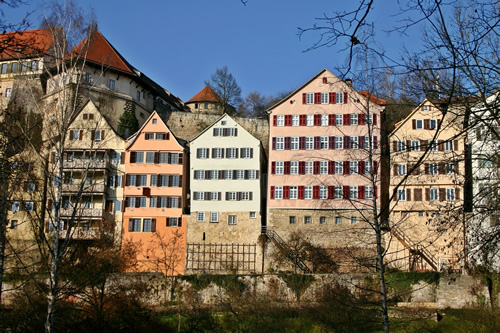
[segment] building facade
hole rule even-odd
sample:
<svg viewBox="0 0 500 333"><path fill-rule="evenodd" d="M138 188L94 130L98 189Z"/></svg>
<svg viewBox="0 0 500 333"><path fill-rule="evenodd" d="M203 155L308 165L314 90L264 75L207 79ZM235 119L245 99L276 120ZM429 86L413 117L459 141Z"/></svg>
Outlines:
<svg viewBox="0 0 500 333"><path fill-rule="evenodd" d="M353 270L358 257L374 257L374 236L370 224L374 222L373 213L374 206L380 206L379 192L380 186L379 166L380 160L380 119L384 108L354 90L351 85L341 80L327 70L322 71L270 109L269 175L267 208L268 212L267 228L286 240L293 234L299 234L334 254L342 269Z"/></svg>

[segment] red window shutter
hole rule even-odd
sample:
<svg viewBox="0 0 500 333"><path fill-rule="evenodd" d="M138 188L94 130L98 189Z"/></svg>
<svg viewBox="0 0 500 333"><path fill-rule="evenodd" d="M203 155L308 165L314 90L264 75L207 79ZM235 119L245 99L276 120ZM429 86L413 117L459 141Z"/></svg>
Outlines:
<svg viewBox="0 0 500 333"><path fill-rule="evenodd" d="M359 167L358 173L362 175L363 174L365 174L365 161L358 161L358 169Z"/></svg>
<svg viewBox="0 0 500 333"><path fill-rule="evenodd" d="M438 150L440 151L444 151L444 145L443 140L438 140Z"/></svg>
<svg viewBox="0 0 500 333"><path fill-rule="evenodd" d="M335 162L333 161L328 161L328 174L334 174L334 170Z"/></svg>
<svg viewBox="0 0 500 333"><path fill-rule="evenodd" d="M273 126L277 126L277 115L274 115L273 118ZM215 131L215 128L214 129Z"/></svg>
<svg viewBox="0 0 500 333"><path fill-rule="evenodd" d="M329 139L329 148L330 150L334 150L335 148L335 138L334 136L330 136Z"/></svg>
<svg viewBox="0 0 500 333"><path fill-rule="evenodd" d="M291 138L289 137L285 137L284 140L284 149L286 150L290 150L291 142Z"/></svg>
<svg viewBox="0 0 500 333"><path fill-rule="evenodd" d="M183 153L179 153L178 156L178 165L182 165L183 163Z"/></svg>
<svg viewBox="0 0 500 333"><path fill-rule="evenodd" d="M359 149L364 149L365 147L365 136L359 136L358 139L358 143Z"/></svg>
<svg viewBox="0 0 500 333"><path fill-rule="evenodd" d="M128 232L133 232L133 226L132 219L129 219L128 224Z"/></svg>
<svg viewBox="0 0 500 333"><path fill-rule="evenodd" d="M313 164L313 173L315 174L319 174L320 172L320 162L318 161L314 161Z"/></svg>
<svg viewBox="0 0 500 333"><path fill-rule="evenodd" d="M314 149L318 150L319 148L320 150L320 138L319 136L315 136L314 139Z"/></svg>
<svg viewBox="0 0 500 333"><path fill-rule="evenodd" d="M305 104L306 104L306 93L303 93L302 96L302 103Z"/></svg>
<svg viewBox="0 0 500 333"><path fill-rule="evenodd" d="M327 84L327 78L325 77L322 78L322 83L325 84Z"/></svg>
<svg viewBox="0 0 500 333"><path fill-rule="evenodd" d="M358 186L358 199L365 199L365 186Z"/></svg>
<svg viewBox="0 0 500 333"><path fill-rule="evenodd" d="M70 130L70 140L73 140L74 135L74 131L72 130Z"/></svg>
<svg viewBox="0 0 500 333"><path fill-rule="evenodd" d="M313 199L319 199L320 189L321 188L317 185L315 186L313 186Z"/></svg>
<svg viewBox="0 0 500 333"><path fill-rule="evenodd" d="M425 190L425 200L428 201L430 200L430 190L431 189L427 188Z"/></svg>
<svg viewBox="0 0 500 333"><path fill-rule="evenodd" d="M460 188L455 188L455 200L460 200Z"/></svg>
<svg viewBox="0 0 500 333"><path fill-rule="evenodd" d="M358 124L360 125L364 125L366 124L365 119L365 114L361 113L362 114L358 114Z"/></svg>
<svg viewBox="0 0 500 333"><path fill-rule="evenodd" d="M445 201L446 199L446 189L444 188L439 188L439 201Z"/></svg>
<svg viewBox="0 0 500 333"><path fill-rule="evenodd" d="M104 140L105 138L105 130L101 130L101 140Z"/></svg>
<svg viewBox="0 0 500 333"><path fill-rule="evenodd" d="M335 115L333 114L329 114L328 117L328 125L330 126L334 126L335 124Z"/></svg>
<svg viewBox="0 0 500 333"><path fill-rule="evenodd" d="M151 232L156 232L156 220L154 217L151 221Z"/></svg>
<svg viewBox="0 0 500 333"><path fill-rule="evenodd" d="M93 141L95 138L95 130L91 130L91 140Z"/></svg>
<svg viewBox="0 0 500 333"><path fill-rule="evenodd" d="M305 146L306 138L304 137L299 137L299 149L301 150L305 150Z"/></svg>
<svg viewBox="0 0 500 333"><path fill-rule="evenodd" d="M328 186L328 199L334 199L335 186Z"/></svg>
<svg viewBox="0 0 500 333"><path fill-rule="evenodd" d="M307 116L305 115L299 115L299 126L306 126Z"/></svg>
<svg viewBox="0 0 500 333"><path fill-rule="evenodd" d="M412 119L412 129L416 129L416 119Z"/></svg>
<svg viewBox="0 0 500 333"><path fill-rule="evenodd" d="M343 114L343 125L346 126L350 125L350 114Z"/></svg>
<svg viewBox="0 0 500 333"><path fill-rule="evenodd" d="M373 138L373 149L378 149L378 138L379 137L375 136Z"/></svg>
<svg viewBox="0 0 500 333"><path fill-rule="evenodd" d="M83 116L83 120L87 120L88 118L88 114L84 113Z"/></svg>
<svg viewBox="0 0 500 333"><path fill-rule="evenodd" d="M51 163L55 163L56 152L52 152L51 155Z"/></svg>
<svg viewBox="0 0 500 333"><path fill-rule="evenodd" d="M79 140L82 140L83 138L83 130L80 130L79 136Z"/></svg>
<svg viewBox="0 0 500 333"><path fill-rule="evenodd" d="M284 164L284 174L289 175L290 173L290 161L285 161Z"/></svg>
<svg viewBox="0 0 500 333"><path fill-rule="evenodd" d="M453 143L453 149L454 151L458 151L459 149L459 142L458 140L454 140Z"/></svg>
<svg viewBox="0 0 500 333"><path fill-rule="evenodd" d="M345 150L350 149L350 137L348 136L344 136L344 148Z"/></svg>
<svg viewBox="0 0 500 333"><path fill-rule="evenodd" d="M283 186L283 199L289 199L289 196L290 190L289 186Z"/></svg>
<svg viewBox="0 0 500 333"><path fill-rule="evenodd" d="M347 199L345 200L349 199L349 186L343 186L343 199Z"/></svg>
<svg viewBox="0 0 500 333"><path fill-rule="evenodd" d="M397 151L397 141L394 140L392 143L393 145L392 149L393 148L392 150L395 152Z"/></svg>
<svg viewBox="0 0 500 333"><path fill-rule="evenodd" d="M275 186L271 186L270 193L270 197L271 199L275 199Z"/></svg>
<svg viewBox="0 0 500 333"><path fill-rule="evenodd" d="M349 173L349 161L343 161L343 173L344 175L348 175Z"/></svg>
<svg viewBox="0 0 500 333"><path fill-rule="evenodd" d="M347 104L348 102L348 93L346 92L344 92L344 104Z"/></svg>
<svg viewBox="0 0 500 333"><path fill-rule="evenodd" d="M305 173L305 161L299 161L299 173L300 175L304 175Z"/></svg>
<svg viewBox="0 0 500 333"><path fill-rule="evenodd" d="M336 102L336 97L335 92L329 92L329 104L335 104Z"/></svg>
<svg viewBox="0 0 500 333"><path fill-rule="evenodd" d="M430 127L430 119L424 119L424 129L428 130Z"/></svg>
<svg viewBox="0 0 500 333"><path fill-rule="evenodd" d="M378 186L374 186L374 194L375 198L378 198L377 187Z"/></svg>
<svg viewBox="0 0 500 333"><path fill-rule="evenodd" d="M272 139L272 150L276 150L276 139L274 136Z"/></svg>
<svg viewBox="0 0 500 333"><path fill-rule="evenodd" d="M321 115L319 114L314 114L314 126L320 126L321 124Z"/></svg>
<svg viewBox="0 0 500 333"><path fill-rule="evenodd" d="M314 104L321 104L321 93L314 93Z"/></svg>
<svg viewBox="0 0 500 333"><path fill-rule="evenodd" d="M378 161L373 161L373 172L376 176L378 173L378 163L379 165Z"/></svg>
<svg viewBox="0 0 500 333"><path fill-rule="evenodd" d="M292 115L285 115L285 126L291 126L292 122Z"/></svg>
<svg viewBox="0 0 500 333"><path fill-rule="evenodd" d="M305 191L304 186L298 186L298 199L304 199L304 193Z"/></svg>
<svg viewBox="0 0 500 333"><path fill-rule="evenodd" d="M373 125L377 125L377 114L373 114Z"/></svg>
<svg viewBox="0 0 500 333"><path fill-rule="evenodd" d="M406 199L407 201L411 201L412 200L411 197L411 189L406 189Z"/></svg>
<svg viewBox="0 0 500 333"><path fill-rule="evenodd" d="M135 163L136 161L136 152L132 151L134 152L130 152L130 163Z"/></svg>
<svg viewBox="0 0 500 333"><path fill-rule="evenodd" d="M271 174L275 174L276 168L276 162L274 161L272 161L271 168Z"/></svg>

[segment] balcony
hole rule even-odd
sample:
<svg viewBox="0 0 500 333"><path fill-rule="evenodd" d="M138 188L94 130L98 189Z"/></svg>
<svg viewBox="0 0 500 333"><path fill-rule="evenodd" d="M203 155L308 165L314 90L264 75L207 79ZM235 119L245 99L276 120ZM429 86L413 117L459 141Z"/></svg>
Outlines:
<svg viewBox="0 0 500 333"><path fill-rule="evenodd" d="M79 218L103 218L104 210L101 208L78 208L80 209L76 209L76 213L75 216ZM60 216L65 217L71 217L73 213L74 209L72 208L67 208L65 209L61 209L60 212Z"/></svg>
<svg viewBox="0 0 500 333"><path fill-rule="evenodd" d="M106 191L106 185L104 184L85 184L82 191L84 193L93 193L104 194ZM81 184L62 184L62 192L70 192L75 193L79 192Z"/></svg>
<svg viewBox="0 0 500 333"><path fill-rule="evenodd" d="M109 161L107 160L101 160L81 159L73 159L75 160L67 161L67 160L63 162L63 169L82 169L86 170L97 169L105 169L109 166Z"/></svg>

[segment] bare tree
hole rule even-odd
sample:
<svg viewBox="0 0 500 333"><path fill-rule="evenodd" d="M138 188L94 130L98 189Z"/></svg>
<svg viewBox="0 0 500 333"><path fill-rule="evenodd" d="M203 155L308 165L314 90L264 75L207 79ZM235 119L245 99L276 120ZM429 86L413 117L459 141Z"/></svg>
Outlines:
<svg viewBox="0 0 500 333"><path fill-rule="evenodd" d="M211 87L218 96L220 100L219 102L222 107L222 111L225 113L232 114L235 112L236 108L241 102L241 89L233 76L229 71L227 65L221 68L217 68L215 73L211 75L210 80L205 81L205 84Z"/></svg>

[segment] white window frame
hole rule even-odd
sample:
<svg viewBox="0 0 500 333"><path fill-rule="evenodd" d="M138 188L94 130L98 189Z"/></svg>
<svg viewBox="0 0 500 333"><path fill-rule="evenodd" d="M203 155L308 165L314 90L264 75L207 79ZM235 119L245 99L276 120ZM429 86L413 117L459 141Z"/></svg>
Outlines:
<svg viewBox="0 0 500 333"><path fill-rule="evenodd" d="M400 201L406 201L406 189L398 189L398 196L397 200Z"/></svg>
<svg viewBox="0 0 500 333"><path fill-rule="evenodd" d="M284 162L282 161L276 161L275 164L275 174L278 175L283 175L284 171Z"/></svg>
<svg viewBox="0 0 500 333"><path fill-rule="evenodd" d="M359 147L358 140L358 136L350 136L350 149L358 149Z"/></svg>
<svg viewBox="0 0 500 333"><path fill-rule="evenodd" d="M350 114L350 124L351 126L355 126L358 125L358 114L354 113Z"/></svg>
<svg viewBox="0 0 500 333"><path fill-rule="evenodd" d="M215 148L214 147L213 152L212 158L215 159L222 159L222 154L223 148Z"/></svg>
<svg viewBox="0 0 500 333"><path fill-rule="evenodd" d="M235 215L228 215L228 225L236 225L237 223L237 216Z"/></svg>
<svg viewBox="0 0 500 333"><path fill-rule="evenodd" d="M343 191L342 186L336 185L334 188L334 199L338 200L343 199Z"/></svg>
<svg viewBox="0 0 500 333"><path fill-rule="evenodd" d="M446 201L455 201L455 189L453 188L446 188Z"/></svg>
<svg viewBox="0 0 500 333"><path fill-rule="evenodd" d="M276 150L284 150L284 137L276 137Z"/></svg>
<svg viewBox="0 0 500 333"><path fill-rule="evenodd" d="M275 186L275 198L276 200L280 200L283 199L283 186Z"/></svg>
<svg viewBox="0 0 500 333"><path fill-rule="evenodd" d="M210 212L210 223L218 223L219 221L219 213L217 212Z"/></svg>
<svg viewBox="0 0 500 333"><path fill-rule="evenodd" d="M343 126L343 114L335 114L335 125L338 126Z"/></svg>
<svg viewBox="0 0 500 333"><path fill-rule="evenodd" d="M314 93L306 93L306 104L314 104Z"/></svg>
<svg viewBox="0 0 500 333"><path fill-rule="evenodd" d="M285 120L285 116L283 115L277 115L277 126L279 127L283 127L284 125Z"/></svg>
<svg viewBox="0 0 500 333"><path fill-rule="evenodd" d="M289 199L294 200L298 199L298 190L297 186L289 186Z"/></svg>
<svg viewBox="0 0 500 333"><path fill-rule="evenodd" d="M312 114L307 114L306 117L306 126L313 126L314 124L314 115Z"/></svg>
<svg viewBox="0 0 500 333"><path fill-rule="evenodd" d="M321 104L329 104L329 93L327 92L321 92Z"/></svg>
<svg viewBox="0 0 500 333"><path fill-rule="evenodd" d="M397 165L398 175L401 176L406 175L407 171L407 165L405 164L399 164Z"/></svg>
<svg viewBox="0 0 500 333"><path fill-rule="evenodd" d="M320 161L320 174L324 175L328 174L328 161Z"/></svg>
<svg viewBox="0 0 500 333"><path fill-rule="evenodd" d="M297 136L293 137L290 137L290 149L293 150L299 150L299 137L295 137Z"/></svg>
<svg viewBox="0 0 500 333"><path fill-rule="evenodd" d="M319 199L326 200L324 199L328 199L328 186L324 185L320 185Z"/></svg>
<svg viewBox="0 0 500 333"><path fill-rule="evenodd" d="M308 175L312 175L314 171L313 168L314 170L314 165L313 161L305 161L305 174Z"/></svg>
<svg viewBox="0 0 500 333"><path fill-rule="evenodd" d="M349 164L349 173L352 174L358 174L359 169L358 168L358 161L350 161Z"/></svg>
<svg viewBox="0 0 500 333"><path fill-rule="evenodd" d="M398 152L402 152L406 151L406 142L402 140L398 140L397 143L397 150Z"/></svg>
<svg viewBox="0 0 500 333"><path fill-rule="evenodd" d="M296 175L298 174L298 170L299 162L297 161L290 161L290 174L292 175Z"/></svg>
<svg viewBox="0 0 500 333"><path fill-rule="evenodd" d="M357 200L358 198L358 186L349 186L349 199L352 200Z"/></svg>
<svg viewBox="0 0 500 333"><path fill-rule="evenodd" d="M292 114L292 126L296 126L295 127L299 126L300 121L299 120L299 116L298 114L294 114L293 116Z"/></svg>
<svg viewBox="0 0 500 333"><path fill-rule="evenodd" d="M313 197L313 188L314 187L308 185L304 186L304 199L307 200L311 200Z"/></svg>
<svg viewBox="0 0 500 333"><path fill-rule="evenodd" d="M439 199L439 192L438 188L430 188L429 193L429 197L430 201L438 201Z"/></svg>
<svg viewBox="0 0 500 333"><path fill-rule="evenodd" d="M320 149L324 150L328 150L329 148L329 137L327 136L321 136L320 139Z"/></svg>
<svg viewBox="0 0 500 333"><path fill-rule="evenodd" d="M410 151L419 151L420 149L420 142L417 140L412 140L411 142Z"/></svg>
<svg viewBox="0 0 500 333"><path fill-rule="evenodd" d="M321 126L328 126L328 114L321 114Z"/></svg>
<svg viewBox="0 0 500 333"><path fill-rule="evenodd" d="M342 175L343 173L343 161L336 161L334 162L335 164L335 174L338 175Z"/></svg>
<svg viewBox="0 0 500 333"><path fill-rule="evenodd" d="M416 129L423 129L423 120L421 119L416 119L415 126Z"/></svg>
<svg viewBox="0 0 500 333"><path fill-rule="evenodd" d="M344 104L344 93L342 92L338 92L334 94L336 95L336 104Z"/></svg>
<svg viewBox="0 0 500 333"><path fill-rule="evenodd" d="M305 138L305 149L308 150L314 150L314 137L312 136L308 136L306 137Z"/></svg>
<svg viewBox="0 0 500 333"><path fill-rule="evenodd" d="M449 140L451 141L445 141L444 144L444 150L450 152L448 151L453 151L453 141Z"/></svg>
<svg viewBox="0 0 500 333"><path fill-rule="evenodd" d="M438 173L438 163L429 163L429 174L432 175L437 175Z"/></svg>
<svg viewBox="0 0 500 333"><path fill-rule="evenodd" d="M336 150L340 150L343 149L343 136L335 136L335 148Z"/></svg>

